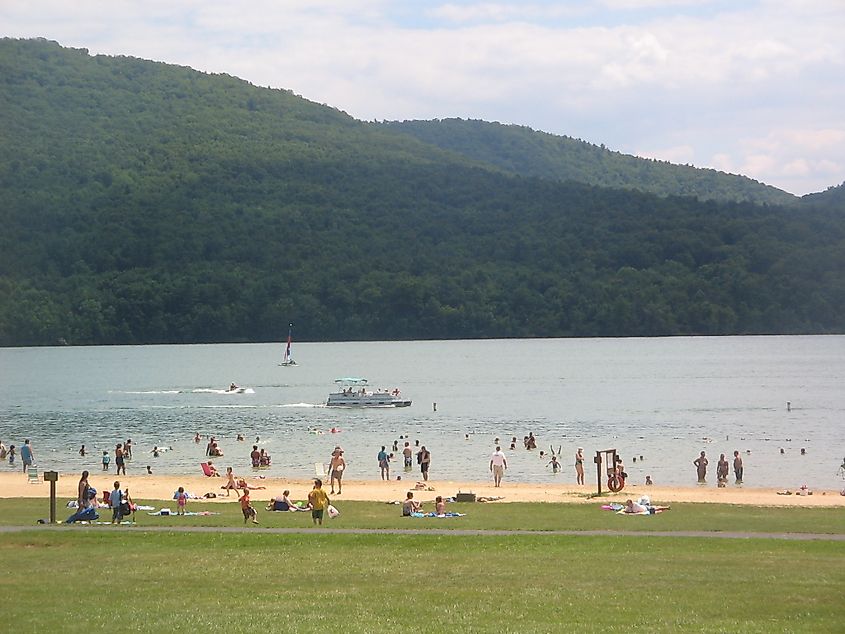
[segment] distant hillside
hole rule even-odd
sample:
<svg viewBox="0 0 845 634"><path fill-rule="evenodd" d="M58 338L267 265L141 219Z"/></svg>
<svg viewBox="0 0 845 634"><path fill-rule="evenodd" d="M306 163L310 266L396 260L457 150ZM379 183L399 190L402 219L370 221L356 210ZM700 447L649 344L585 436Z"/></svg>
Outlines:
<svg viewBox="0 0 845 634"><path fill-rule="evenodd" d="M245 341L281 339L289 322L295 322L299 340L321 340L845 332L845 221L840 211L822 204L804 209L697 200L510 174L400 133L392 127L367 124L284 91L257 87L232 77L124 57L93 56L42 40L2 40L0 47L0 345Z"/></svg>
<svg viewBox="0 0 845 634"><path fill-rule="evenodd" d="M806 206L825 209L835 209L845 214L845 183L842 184L829 188L823 192L814 193L803 196L801 199L802 204Z"/></svg>
<svg viewBox="0 0 845 634"><path fill-rule="evenodd" d="M794 204L798 199L791 194L742 176L626 155L573 138L534 131L528 127L459 119L444 119L431 121L386 122L381 125L428 143L498 167L511 173L563 181L569 180L605 187L628 188L662 195L685 195L697 197L703 200L744 201L768 204Z"/></svg>

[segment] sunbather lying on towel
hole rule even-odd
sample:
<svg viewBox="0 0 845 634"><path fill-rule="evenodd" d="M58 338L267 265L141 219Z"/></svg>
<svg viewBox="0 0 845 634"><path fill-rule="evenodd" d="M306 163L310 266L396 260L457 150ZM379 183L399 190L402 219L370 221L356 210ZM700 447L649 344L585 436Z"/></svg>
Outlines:
<svg viewBox="0 0 845 634"><path fill-rule="evenodd" d="M248 485L245 479L240 479L236 482L239 489L253 490L266 489L266 486L256 486Z"/></svg>
<svg viewBox="0 0 845 634"><path fill-rule="evenodd" d="M671 509L669 506L656 506L649 504L643 504L644 500L642 499L636 503L631 499L627 499L624 507L621 512L628 514L651 514Z"/></svg>

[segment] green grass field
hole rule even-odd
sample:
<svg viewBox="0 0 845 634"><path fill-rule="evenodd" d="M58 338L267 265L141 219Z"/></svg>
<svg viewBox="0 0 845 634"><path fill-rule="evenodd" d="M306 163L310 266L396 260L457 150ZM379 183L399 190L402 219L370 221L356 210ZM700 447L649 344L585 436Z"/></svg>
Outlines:
<svg viewBox="0 0 845 634"><path fill-rule="evenodd" d="M90 529L35 531L0 535L0 556L8 571L0 579L4 621L16 632L85 632L119 628L131 631L322 632L368 632L393 630L407 632L600 632L840 632L845 614L845 544L838 542L792 542L766 539L734 540L695 538L555 536L541 535L486 536L223 533L149 533L142 530Z"/></svg>
<svg viewBox="0 0 845 634"><path fill-rule="evenodd" d="M524 503L490 504L450 504L448 510L466 513L465 517L445 519L427 518L423 519L401 518L399 506L373 502L356 502L333 500L342 513L339 518L326 522L327 526L342 528L444 528L541 531L554 530L611 530L662 531L694 530L711 531L845 533L845 508L780 508L709 504L677 503L667 512L652 516L620 516L600 508L602 501L584 504ZM138 526L243 526L243 519L238 504L234 501L228 504L191 502L188 508L192 511L210 510L221 515L177 517L151 517L145 512L137 512L135 518ZM1 499L0 504L0 525L33 525L38 518L49 518L49 506L46 500L28 499ZM254 500L262 527L306 527L311 525L310 513L271 513L262 511L265 501ZM176 505L171 501L141 501L157 508L168 506L175 511ZM56 510L58 519L66 519L72 512L62 506ZM110 520L111 514L108 509L101 509L101 520Z"/></svg>
<svg viewBox="0 0 845 634"><path fill-rule="evenodd" d="M451 508L468 516L444 520L400 518L396 505L343 501L340 517L326 524L334 528L409 528L514 529L523 532L511 535L330 534L318 529L300 534L272 534L249 527L243 532L148 532L144 526L244 526L238 504L191 504L193 510L209 509L222 514L179 518L138 515L136 527L68 526L0 534L0 560L7 572L0 579L2 620L16 632L84 632L114 629L133 631L310 632L571 632L840 632L845 621L845 542L636 536L554 536L537 531L562 529L845 533L844 509L766 508L680 503L667 513L648 517L620 517L593 504L454 504ZM0 500L0 525L29 525L48 514L44 500ZM262 527L310 527L310 513L259 513Z"/></svg>

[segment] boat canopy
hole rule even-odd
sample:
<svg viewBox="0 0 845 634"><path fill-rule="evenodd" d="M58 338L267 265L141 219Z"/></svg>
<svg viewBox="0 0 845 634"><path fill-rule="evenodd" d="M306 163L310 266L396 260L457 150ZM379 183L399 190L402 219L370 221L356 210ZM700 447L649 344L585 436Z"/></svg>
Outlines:
<svg viewBox="0 0 845 634"><path fill-rule="evenodd" d="M368 382L366 378L352 377L348 377L346 378L339 378L334 381L336 384L345 385L366 385Z"/></svg>

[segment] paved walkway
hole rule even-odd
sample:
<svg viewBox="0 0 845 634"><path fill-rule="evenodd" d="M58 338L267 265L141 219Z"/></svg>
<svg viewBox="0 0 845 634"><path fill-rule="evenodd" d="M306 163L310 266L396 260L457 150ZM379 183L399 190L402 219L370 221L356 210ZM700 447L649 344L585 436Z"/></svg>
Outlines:
<svg viewBox="0 0 845 634"><path fill-rule="evenodd" d="M239 533L284 534L374 535L501 536L560 536L643 537L744 539L773 539L793 541L836 541L845 542L845 534L801 533L778 533L682 531L569 530L547 531L499 530L423 529L344 529L324 527L320 528L267 528L251 526L216 527L164 526L130 527L115 527L104 525L56 526L36 525L34 526L0 526L0 533L15 533L27 531L121 530L151 532L196 533Z"/></svg>

